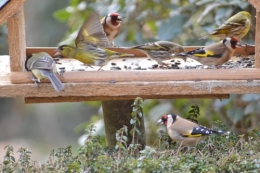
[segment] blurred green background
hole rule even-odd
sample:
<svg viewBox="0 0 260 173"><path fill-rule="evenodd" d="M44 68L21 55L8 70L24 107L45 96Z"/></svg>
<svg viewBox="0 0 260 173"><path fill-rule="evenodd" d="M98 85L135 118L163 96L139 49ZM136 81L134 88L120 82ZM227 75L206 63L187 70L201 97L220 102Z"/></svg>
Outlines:
<svg viewBox="0 0 260 173"><path fill-rule="evenodd" d="M162 1L158 0L145 1L139 0L69 0L57 1L47 0L43 1L39 0L27 0L25 4L26 40L27 47L51 47L56 46L62 43L72 44L82 23L88 16L92 10L99 11L100 15L103 16L112 12L119 12L123 20L123 27L119 37L115 40L115 45L122 46L126 46L159 40L169 40L186 46L197 45L205 45L216 41L214 40L198 40L198 38L205 35L237 12L243 10L250 12L253 16L253 20L251 30L243 40L249 43L254 44L255 9L245 0L166 0ZM104 130L102 118L101 102L32 104L28 105L24 104L24 100L20 98L0 98L0 161L2 161L4 153L4 146L10 144L14 146L15 151L20 147L28 147L33 154L32 159L39 160L45 160L51 149L72 145L75 151L79 147L78 140L84 133L84 129L88 123L96 123L98 134L104 134ZM199 123L210 127L212 122L216 120L221 120L227 125L229 129L239 134L245 134L253 130L259 131L260 111L260 94L245 94L243 95L231 95L230 99L201 99L145 100L144 105L144 109L147 145L155 145L157 130L156 122L164 113L175 113L187 117L191 106L195 104L199 106L202 114L199 118ZM5 24L0 27L0 55L8 55L7 32L7 28Z"/></svg>

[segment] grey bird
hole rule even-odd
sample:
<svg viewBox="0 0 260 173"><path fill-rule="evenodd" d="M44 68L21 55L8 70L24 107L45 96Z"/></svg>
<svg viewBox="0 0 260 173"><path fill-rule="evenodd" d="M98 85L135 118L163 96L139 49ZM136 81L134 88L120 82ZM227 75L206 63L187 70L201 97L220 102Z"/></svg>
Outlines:
<svg viewBox="0 0 260 173"><path fill-rule="evenodd" d="M64 86L54 73L56 73L58 72L55 61L53 59L50 55L44 52L39 53L35 54L34 54L26 60L25 65L25 66L27 70L32 72L33 75L29 77L35 82L36 86L37 84L37 83L42 81L44 79L49 79L51 83L56 91L59 91L64 89Z"/></svg>

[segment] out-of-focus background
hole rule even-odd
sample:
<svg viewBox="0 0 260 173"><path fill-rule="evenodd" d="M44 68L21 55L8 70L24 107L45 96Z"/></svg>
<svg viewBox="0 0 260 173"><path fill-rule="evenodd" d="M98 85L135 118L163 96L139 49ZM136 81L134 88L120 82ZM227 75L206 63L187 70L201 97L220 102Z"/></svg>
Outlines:
<svg viewBox="0 0 260 173"><path fill-rule="evenodd" d="M250 12L253 17L252 26L250 31L243 41L254 44L255 9L245 0L238 0L234 1L224 0L219 1L197 0L172 0L158 1L101 0L69 0L57 1L47 0L43 1L39 0L27 0L25 4L26 39L27 47L50 47L57 46L62 41L63 43L72 44L78 29L88 15L90 11L94 9L100 12L101 16L105 15L112 12L118 12L122 16L124 25L118 38L116 39L115 44L121 46L133 45L158 40L169 40L186 46L197 45L205 45L216 41L214 40L198 40L198 38L207 34L207 31L211 31L237 12L243 10ZM15 153L19 147L27 147L33 153L31 158L38 161L45 160L51 149L72 145L74 152L79 147L78 140L84 133L84 129L88 123L96 123L97 127L97 134L105 135L104 134L101 106L101 102L61 103L35 104L25 105L23 98L0 98L0 163L5 153L4 147L9 144L14 146ZM260 94L246 94L242 95L231 95L230 99L189 99L161 100L146 100L144 103L144 109L147 145L154 145L157 128L155 123L163 113L175 113L186 117L191 106L195 104L200 107L201 115L199 118L199 123L210 127L212 121L221 120L227 125L229 129L237 133L242 134L255 130L259 132L260 110ZM7 28L5 24L0 27L0 55L8 55L7 32Z"/></svg>

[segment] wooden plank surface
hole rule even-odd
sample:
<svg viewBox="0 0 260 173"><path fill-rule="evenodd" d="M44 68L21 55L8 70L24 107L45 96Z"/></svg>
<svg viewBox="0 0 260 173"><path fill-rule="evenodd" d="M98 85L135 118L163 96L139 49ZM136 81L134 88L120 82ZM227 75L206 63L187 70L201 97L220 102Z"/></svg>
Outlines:
<svg viewBox="0 0 260 173"><path fill-rule="evenodd" d="M26 104L39 103L50 103L69 102L75 102L94 101L99 101L100 99L100 97L96 97L92 96L88 97L78 96L79 97L71 96L63 97L27 97L25 98L25 102ZM201 98L206 99L204 98L213 99L227 99L231 96L228 94L204 94L200 95L178 95L158 96L154 96L150 95L150 96L140 95L138 96L144 99L197 99ZM109 97L105 97L101 100L103 101L108 100L129 100L134 99L137 97L133 95L131 96L127 96Z"/></svg>
<svg viewBox="0 0 260 173"><path fill-rule="evenodd" d="M26 57L26 50L25 31L24 11L23 7L24 6L20 7L18 12L10 18L9 19L7 25L8 23L8 41L10 60L10 65L11 71L23 71Z"/></svg>
<svg viewBox="0 0 260 173"><path fill-rule="evenodd" d="M129 82L129 86L134 81L140 82L161 81L190 81L213 80L260 80L260 69L250 68L252 69L204 69L198 70L200 69L180 70L166 70L144 71L137 70L133 71L81 71L65 72L62 77L59 76L60 80L65 83L73 83L96 82L100 82L111 83L111 84L119 82ZM29 72L11 72L10 79L13 84L19 84L32 83L31 79L28 77L32 74Z"/></svg>
<svg viewBox="0 0 260 173"><path fill-rule="evenodd" d="M256 29L255 33L259 33L257 34L255 34L255 46L256 44L255 51L255 68L260 68L260 11L257 10L256 15ZM259 6L260 9L260 1L258 0Z"/></svg>
<svg viewBox="0 0 260 173"><path fill-rule="evenodd" d="M172 81L140 82L119 82L115 83L103 82L95 82L73 83L65 83L65 90L58 92L55 91L50 83L40 83L37 88L34 84L12 84L7 81L0 83L0 97L68 97L84 97L95 98L95 100L110 100L116 99L122 97L131 99L141 95L145 98L169 98L169 96L178 95L189 95L233 94L260 93L260 80L246 80L210 81L205 81Z"/></svg>
<svg viewBox="0 0 260 173"><path fill-rule="evenodd" d="M26 52L27 55L30 55L34 53L42 52L46 52L52 56L54 56L55 52L55 50L58 48L56 47L27 47ZM255 50L255 46L253 45L248 45L250 46L239 48L237 48L235 52L236 55L245 55L245 56L249 55L253 55ZM147 56L143 53L137 50L130 49L118 48L108 48L108 49L119 52L133 54L137 57L144 57ZM184 46L185 51L190 51L201 47L203 46Z"/></svg>
<svg viewBox="0 0 260 173"><path fill-rule="evenodd" d="M10 0L0 11L0 26L16 13L19 8L23 5L26 0Z"/></svg>
<svg viewBox="0 0 260 173"><path fill-rule="evenodd" d="M258 10L260 10L260 1L258 0L248 0L254 7L255 8ZM259 19L259 18L258 17L258 19Z"/></svg>

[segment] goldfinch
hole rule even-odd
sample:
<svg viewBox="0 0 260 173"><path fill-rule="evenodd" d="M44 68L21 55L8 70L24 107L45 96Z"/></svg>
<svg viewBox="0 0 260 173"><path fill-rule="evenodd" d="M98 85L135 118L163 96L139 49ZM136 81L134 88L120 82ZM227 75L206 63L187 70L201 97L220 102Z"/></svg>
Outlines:
<svg viewBox="0 0 260 173"><path fill-rule="evenodd" d="M122 20L119 14L117 13L111 13L109 14L103 18L101 19L101 23L108 39L111 45L114 45L114 40L117 36L119 33L121 29L121 24Z"/></svg>
<svg viewBox="0 0 260 173"><path fill-rule="evenodd" d="M164 60L168 60L174 58L173 56L172 58L172 54L176 54L180 53L185 52L182 46L176 43L171 42L167 41L156 41L158 42L153 42L135 46L128 48L131 49L135 49L139 50L144 53L150 58L155 60L158 64L162 65L166 65L167 64L163 63Z"/></svg>
<svg viewBox="0 0 260 173"><path fill-rule="evenodd" d="M36 86L37 84L37 82L41 82L44 79L49 79L53 86L56 91L59 91L64 89L64 86L54 73L56 73L58 72L55 61L53 59L50 55L44 52L39 53L35 54L34 54L26 60L25 65L25 66L27 70L32 72L33 75L29 77L35 82Z"/></svg>
<svg viewBox="0 0 260 173"><path fill-rule="evenodd" d="M245 11L241 11L228 19L227 21L210 33L202 38L203 39L207 38L208 37L215 37L223 39L227 37L234 37L238 39L239 41L247 34L250 29L252 18L251 14Z"/></svg>
<svg viewBox="0 0 260 173"><path fill-rule="evenodd" d="M231 132L225 132L220 130L218 131L209 129L205 127L192 122L174 114L170 114L166 115L163 115L161 119L159 119L157 124L164 124L167 128L168 135L169 135L172 140L180 144L187 146L193 146L195 145L206 137L215 134L219 135L223 134L227 134L227 135Z"/></svg>
<svg viewBox="0 0 260 173"><path fill-rule="evenodd" d="M97 66L101 66L99 69L103 66L107 64L107 62L115 58L117 58L133 56L132 54L118 53L120 52L111 51L103 47L109 45L109 42L107 37L99 20L99 15L97 12L93 12L86 21L81 28L75 41L75 43L76 47L71 46L67 45L63 45L59 46L55 55L56 56L58 55L62 57L71 58L77 59L85 64L90 66L94 65Z"/></svg>
<svg viewBox="0 0 260 173"><path fill-rule="evenodd" d="M186 53L176 54L172 56L180 56L191 58L199 62L204 65L211 66L221 65L229 60L233 55L236 48L242 46L239 41L235 38L229 38L229 37L222 40L222 41L208 46L193 50Z"/></svg>

